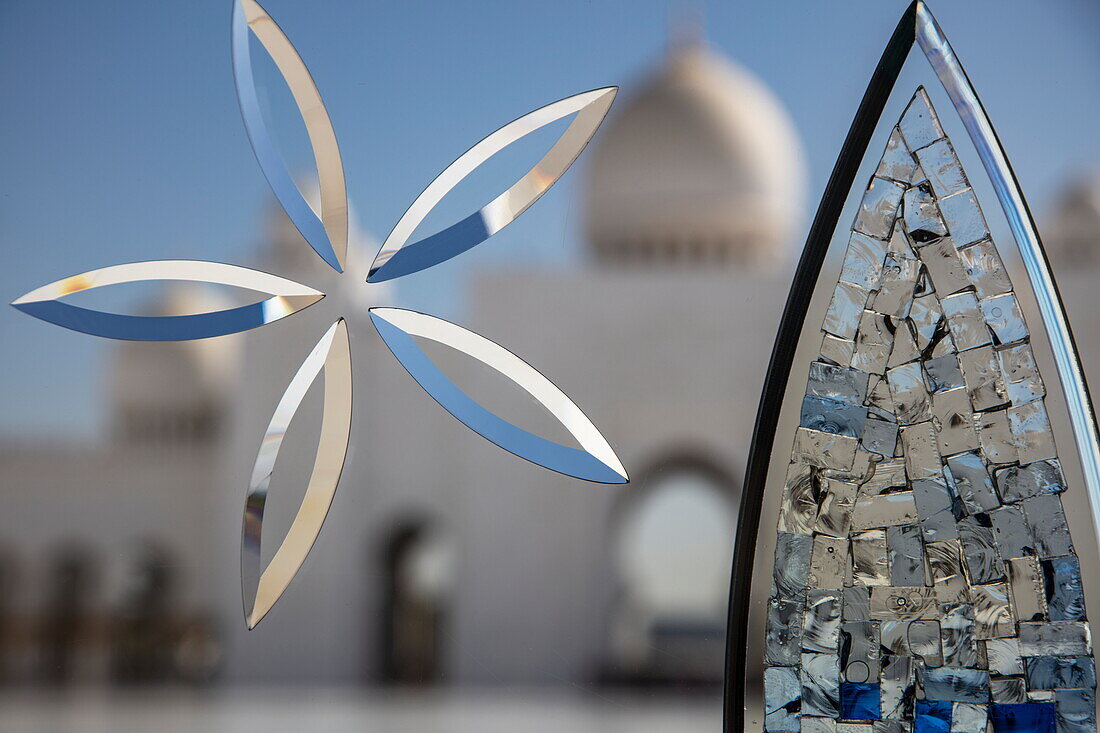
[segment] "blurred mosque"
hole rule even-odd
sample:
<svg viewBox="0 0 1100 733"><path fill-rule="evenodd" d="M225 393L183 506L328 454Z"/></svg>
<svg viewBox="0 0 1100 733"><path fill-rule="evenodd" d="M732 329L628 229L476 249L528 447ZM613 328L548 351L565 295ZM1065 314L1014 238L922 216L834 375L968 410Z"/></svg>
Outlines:
<svg viewBox="0 0 1100 733"><path fill-rule="evenodd" d="M582 195L587 260L569 273L500 271L480 276L470 289L462 323L508 346L564 388L612 441L633 476L627 487L594 486L531 467L454 424L395 363L364 317L378 291L354 286L295 316L246 335L190 343L117 345L105 376L111 396L109 445L78 450L49 445L0 447L0 680L56 683L153 681L275 683L644 685L710 689L721 680L726 597L739 488L764 371L788 284L792 246L805 215L799 139L783 107L758 78L701 43L680 43L622 99L584 158ZM250 461L284 385L335 314L348 312L356 366L353 447L328 523L303 570L269 617L253 632L245 631L239 606L239 523ZM1059 261L1094 265L1100 214L1100 184L1084 181L1067 192L1050 242ZM270 537L286 531L309 465L316 404L291 429L269 507ZM272 213L258 267L325 288L329 275L281 214ZM493 402L502 384L443 353L436 353L463 386L498 410L514 410L514 404ZM163 312L196 312L217 304L204 289L173 287L158 306ZM1095 303L1076 271L1066 282L1067 298ZM555 426L519 410L507 416L551 436ZM363 270L374 248L361 236L350 271ZM1094 344L1087 363L1100 364Z"/></svg>

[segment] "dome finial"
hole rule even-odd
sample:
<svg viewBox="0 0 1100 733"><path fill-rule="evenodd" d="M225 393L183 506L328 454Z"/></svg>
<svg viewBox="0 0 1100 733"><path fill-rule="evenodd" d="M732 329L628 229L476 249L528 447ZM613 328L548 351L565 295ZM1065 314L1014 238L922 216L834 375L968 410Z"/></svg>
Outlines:
<svg viewBox="0 0 1100 733"><path fill-rule="evenodd" d="M668 45L669 54L673 55L702 45L705 39L703 10L697 2L680 2L669 14Z"/></svg>

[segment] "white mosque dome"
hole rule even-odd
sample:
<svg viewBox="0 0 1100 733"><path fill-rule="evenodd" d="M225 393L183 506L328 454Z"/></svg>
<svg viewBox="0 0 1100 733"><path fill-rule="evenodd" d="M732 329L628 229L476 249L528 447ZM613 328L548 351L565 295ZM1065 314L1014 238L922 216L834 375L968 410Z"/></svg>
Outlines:
<svg viewBox="0 0 1100 733"><path fill-rule="evenodd" d="M788 115L776 97L754 75L699 42L673 48L664 64L614 111L588 154L586 235L598 263L754 264L781 260L802 216L804 166L799 138Z"/></svg>

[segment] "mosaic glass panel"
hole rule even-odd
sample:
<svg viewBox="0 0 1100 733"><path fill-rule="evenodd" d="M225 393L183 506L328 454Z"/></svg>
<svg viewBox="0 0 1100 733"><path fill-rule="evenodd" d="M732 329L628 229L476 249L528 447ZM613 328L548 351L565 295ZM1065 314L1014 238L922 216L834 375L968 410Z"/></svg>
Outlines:
<svg viewBox="0 0 1100 733"><path fill-rule="evenodd" d="M1028 328L969 181L923 87L918 89L894 130L855 216L843 269L823 323L821 356L811 365L780 514L773 592L767 626L767 731L786 732L851 729L922 731L1095 731L1096 675L1081 575L1060 497L1070 487L1061 471Z"/></svg>

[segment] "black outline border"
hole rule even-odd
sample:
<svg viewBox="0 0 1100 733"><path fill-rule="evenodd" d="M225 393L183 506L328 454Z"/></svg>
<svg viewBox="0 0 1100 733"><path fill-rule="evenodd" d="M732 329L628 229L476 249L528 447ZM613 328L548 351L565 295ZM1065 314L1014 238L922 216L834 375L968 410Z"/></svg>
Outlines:
<svg viewBox="0 0 1100 733"><path fill-rule="evenodd" d="M780 411L779 407L787 388L799 339L819 275L846 201L883 111L916 38L916 13L921 0L914 0L902 16L887 45L872 76L836 162L811 227L793 279L770 360L757 415L746 471L734 550L727 625L723 711L723 732L742 733L745 729L745 685L748 618L752 577L762 504Z"/></svg>

